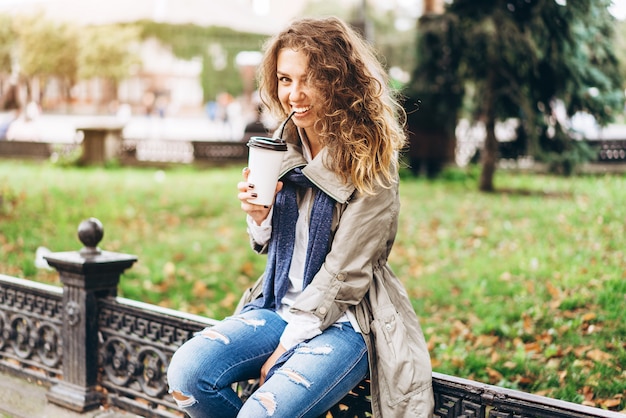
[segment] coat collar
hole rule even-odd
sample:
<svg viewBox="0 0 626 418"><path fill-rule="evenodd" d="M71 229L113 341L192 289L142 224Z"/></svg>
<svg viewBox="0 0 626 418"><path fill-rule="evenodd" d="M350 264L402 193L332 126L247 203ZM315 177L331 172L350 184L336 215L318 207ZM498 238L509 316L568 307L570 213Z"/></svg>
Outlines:
<svg viewBox="0 0 626 418"><path fill-rule="evenodd" d="M302 154L302 149L300 143L296 144L288 143L288 148L282 164L281 173L281 177L286 173L296 167L303 167L303 174L320 189L330 196L336 201L343 204L347 202L355 191L355 187L350 179L345 183L340 176L328 169L324 163L325 159L328 158L328 152L326 147L322 149L314 159L308 164Z"/></svg>

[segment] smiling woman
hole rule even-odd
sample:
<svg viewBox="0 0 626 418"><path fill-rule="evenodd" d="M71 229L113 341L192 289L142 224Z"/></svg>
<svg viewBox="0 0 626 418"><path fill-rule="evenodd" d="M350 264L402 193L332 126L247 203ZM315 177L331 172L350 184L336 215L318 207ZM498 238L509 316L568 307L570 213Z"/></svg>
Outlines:
<svg viewBox="0 0 626 418"><path fill-rule="evenodd" d="M238 183L238 198L245 213L252 249L268 256L264 274L242 297L237 312L212 328L201 332L178 349L167 372L172 396L190 416L203 418L244 416L284 418L325 416L327 411L367 377L371 377L372 416L391 418L431 418L434 405L430 359L420 324L402 283L387 264L399 218L399 153L405 143L404 114L382 66L369 44L344 22L336 18L299 19L268 41L258 74L260 98L276 118L292 118L273 135L285 140L287 147L280 170L281 175L274 198L268 206L251 203L260 189L252 180L254 167L243 169L243 180ZM257 377L261 385L244 403L233 390L232 384Z"/></svg>

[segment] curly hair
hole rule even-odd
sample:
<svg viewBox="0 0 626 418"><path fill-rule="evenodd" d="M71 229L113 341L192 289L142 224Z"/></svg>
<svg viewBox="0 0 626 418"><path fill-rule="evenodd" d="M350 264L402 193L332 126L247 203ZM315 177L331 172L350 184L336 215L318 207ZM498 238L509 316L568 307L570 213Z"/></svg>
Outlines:
<svg viewBox="0 0 626 418"><path fill-rule="evenodd" d="M276 76L278 53L285 48L303 52L308 58L308 81L320 91L323 99L320 107L325 110L324 117L317 121L315 127L328 151L325 164L346 181L351 180L359 192L373 194L377 186L390 187L396 180L398 153L406 144L404 125L406 116L394 91L388 87L388 77L375 52L365 40L339 18L330 17L318 19L306 18L295 21L284 30L269 40L264 49L265 53L258 72L258 84L262 101L276 118L283 119L287 116L279 100ZM296 128L290 124L285 130L287 137L293 137Z"/></svg>

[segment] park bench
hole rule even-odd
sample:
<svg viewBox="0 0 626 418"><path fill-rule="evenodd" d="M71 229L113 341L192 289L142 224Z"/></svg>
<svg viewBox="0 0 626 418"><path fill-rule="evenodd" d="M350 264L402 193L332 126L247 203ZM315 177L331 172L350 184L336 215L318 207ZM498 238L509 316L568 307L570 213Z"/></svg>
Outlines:
<svg viewBox="0 0 626 418"><path fill-rule="evenodd" d="M0 156L7 158L45 159L48 159L52 153L52 145L44 142L28 141L12 141L0 140Z"/></svg>
<svg viewBox="0 0 626 418"><path fill-rule="evenodd" d="M59 287L8 276L0 275L0 372L39 382L47 387L47 398L49 402L80 413L105 405L112 406L146 417L171 418L184 416L167 390L166 373L169 361L175 350L196 332L218 321L116 296L120 275L138 260L134 255L102 251L97 246L103 235L102 227L98 220L90 219L79 225L79 237L85 246L79 251L57 252L45 256L48 264L57 270L63 287ZM442 418L534 418L624 418L620 413L498 387L439 373L432 373L436 405L435 416ZM364 418L372 415L369 400L369 381L365 380L328 412L327 417ZM254 387L255 382L246 382L240 386L240 394L244 399Z"/></svg>

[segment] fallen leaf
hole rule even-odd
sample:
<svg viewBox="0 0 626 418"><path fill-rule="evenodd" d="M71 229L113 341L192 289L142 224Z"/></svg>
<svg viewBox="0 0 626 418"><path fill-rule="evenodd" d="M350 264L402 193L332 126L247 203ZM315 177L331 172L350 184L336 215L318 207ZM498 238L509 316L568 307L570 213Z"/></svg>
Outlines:
<svg viewBox="0 0 626 418"><path fill-rule="evenodd" d="M491 382L492 383L496 383L502 380L503 376L500 372L492 368L488 367L487 366L486 370Z"/></svg>
<svg viewBox="0 0 626 418"><path fill-rule="evenodd" d="M499 340L499 336L487 335L479 335L476 339L474 344L474 348L481 347L491 347L495 345Z"/></svg>
<svg viewBox="0 0 626 418"><path fill-rule="evenodd" d="M546 367L552 369L557 369L559 368L561 363L561 359L557 358L552 358L546 363Z"/></svg>
<svg viewBox="0 0 626 418"><path fill-rule="evenodd" d="M164 264L163 271L164 277L167 279L172 279L175 275L176 271L176 267L174 263L167 261L165 265Z"/></svg>
<svg viewBox="0 0 626 418"><path fill-rule="evenodd" d="M487 229L483 226L476 226L473 231L473 235L476 237L483 237L487 236Z"/></svg>
<svg viewBox="0 0 626 418"><path fill-rule="evenodd" d="M619 407L622 401L623 400L619 399L613 398L615 399L611 399L599 400L598 402L602 407L609 408L614 408Z"/></svg>
<svg viewBox="0 0 626 418"><path fill-rule="evenodd" d="M241 273L249 277L253 275L254 271L254 265L251 261L246 261L241 265L240 269Z"/></svg>
<svg viewBox="0 0 626 418"><path fill-rule="evenodd" d="M602 351L598 349L595 349L591 350L586 353L586 357L595 361L600 362L606 362L611 360L615 357L614 356L608 353Z"/></svg>
<svg viewBox="0 0 626 418"><path fill-rule="evenodd" d="M196 296L201 298L205 296L207 292L207 287L206 283L200 280L196 280L193 285L193 294Z"/></svg>
<svg viewBox="0 0 626 418"><path fill-rule="evenodd" d="M531 317L525 311L522 315L523 319L523 327L524 331L528 334L532 334L534 329L533 325L533 321Z"/></svg>
<svg viewBox="0 0 626 418"><path fill-rule="evenodd" d="M453 357L451 360L452 364L456 367L460 368L464 367L465 363L464 359L459 357Z"/></svg>
<svg viewBox="0 0 626 418"><path fill-rule="evenodd" d="M427 343L427 345L429 352L432 352L436 346L437 344L437 339L435 335L433 333L429 339Z"/></svg>
<svg viewBox="0 0 626 418"><path fill-rule="evenodd" d="M527 353L532 352L540 352L541 350L540 344L536 342L532 342L530 343L526 343L524 346L525 350Z"/></svg>
<svg viewBox="0 0 626 418"><path fill-rule="evenodd" d="M441 360L440 360L436 358L431 357L431 367L434 369L438 368L442 364Z"/></svg>
<svg viewBox="0 0 626 418"><path fill-rule="evenodd" d="M582 319L584 322L588 322L596 319L596 314L592 312L586 313L588 314L583 315Z"/></svg>
<svg viewBox="0 0 626 418"><path fill-rule="evenodd" d="M531 384L535 382L535 379L528 376L521 376L518 381L519 383L523 385L527 385Z"/></svg>
<svg viewBox="0 0 626 418"><path fill-rule="evenodd" d="M186 254L182 252L178 252L174 254L172 258L173 258L174 261L179 262L184 261L186 258Z"/></svg>
<svg viewBox="0 0 626 418"><path fill-rule="evenodd" d="M554 286L549 282L547 282L546 285L548 292L552 297L554 299L560 299L561 295L561 293L559 289Z"/></svg>
<svg viewBox="0 0 626 418"><path fill-rule="evenodd" d="M510 361L506 361L503 365L504 367L508 369L512 369L516 368L517 364L514 362Z"/></svg>
<svg viewBox="0 0 626 418"><path fill-rule="evenodd" d="M583 396L586 401L592 401L594 397L593 388L589 386L583 386L582 391Z"/></svg>
<svg viewBox="0 0 626 418"><path fill-rule="evenodd" d="M593 346L586 345L588 346L584 346L578 347L574 349L574 353L578 358L583 357L585 353L593 348Z"/></svg>
<svg viewBox="0 0 626 418"><path fill-rule="evenodd" d="M230 307L235 304L235 303L238 299L238 296L233 293L227 293L225 297L218 304L222 307Z"/></svg>

